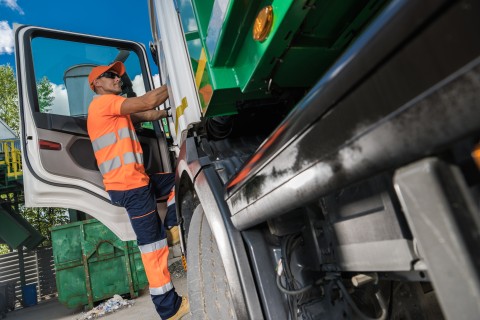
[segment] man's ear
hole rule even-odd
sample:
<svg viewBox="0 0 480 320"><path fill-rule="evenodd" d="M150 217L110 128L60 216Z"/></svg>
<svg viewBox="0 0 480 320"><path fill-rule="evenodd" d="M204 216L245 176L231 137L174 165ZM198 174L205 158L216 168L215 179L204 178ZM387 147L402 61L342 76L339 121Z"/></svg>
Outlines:
<svg viewBox="0 0 480 320"><path fill-rule="evenodd" d="M93 82L93 84L96 90L94 91L98 91L98 88L102 86L100 85L99 87L99 79L95 79Z"/></svg>

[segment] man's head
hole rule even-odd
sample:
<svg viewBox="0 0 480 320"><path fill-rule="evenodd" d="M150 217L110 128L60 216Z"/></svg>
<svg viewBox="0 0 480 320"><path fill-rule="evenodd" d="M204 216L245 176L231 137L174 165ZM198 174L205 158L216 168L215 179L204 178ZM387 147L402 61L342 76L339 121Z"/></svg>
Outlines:
<svg viewBox="0 0 480 320"><path fill-rule="evenodd" d="M91 89L97 93L113 93L117 94L121 93L121 81L120 77L125 73L125 67L123 63L118 61L110 65L103 65L95 67L92 69L88 77L89 84Z"/></svg>

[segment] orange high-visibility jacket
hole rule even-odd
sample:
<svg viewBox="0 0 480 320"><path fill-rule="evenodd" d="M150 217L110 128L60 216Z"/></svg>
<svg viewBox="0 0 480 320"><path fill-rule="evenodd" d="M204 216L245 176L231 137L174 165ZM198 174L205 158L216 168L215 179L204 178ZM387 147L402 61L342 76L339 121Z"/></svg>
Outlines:
<svg viewBox="0 0 480 320"><path fill-rule="evenodd" d="M126 98L111 94L95 96L89 107L88 111L87 128L93 148L99 169L103 176L103 180L106 190L128 190L148 185L149 179L145 171L143 161L143 152L130 117L130 115L120 115L120 109L121 105Z"/></svg>

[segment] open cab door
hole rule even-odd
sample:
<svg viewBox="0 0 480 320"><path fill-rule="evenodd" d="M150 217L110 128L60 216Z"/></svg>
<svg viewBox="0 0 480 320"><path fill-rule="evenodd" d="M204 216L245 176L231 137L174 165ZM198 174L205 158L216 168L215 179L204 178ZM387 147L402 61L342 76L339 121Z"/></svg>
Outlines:
<svg viewBox="0 0 480 320"><path fill-rule="evenodd" d="M87 78L90 71L94 66L111 64L115 61L123 61L127 71L123 78L122 94L127 97L139 96L154 88L145 50L141 44L134 42L28 26L18 26L15 33L17 78L21 123L22 156L24 172L25 205L35 207L62 207L80 210L98 219L123 240L136 239L124 209L111 205L108 194L104 190L101 174L98 170L86 125L88 107L95 93L89 87ZM167 143L166 128L159 122L143 123L136 131L143 148L145 167L148 173L172 171L171 163Z"/></svg>

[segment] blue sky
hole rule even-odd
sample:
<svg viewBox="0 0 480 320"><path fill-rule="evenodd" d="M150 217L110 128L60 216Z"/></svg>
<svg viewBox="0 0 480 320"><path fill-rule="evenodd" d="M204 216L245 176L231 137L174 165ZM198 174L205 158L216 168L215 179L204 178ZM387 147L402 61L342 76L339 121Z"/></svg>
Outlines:
<svg viewBox="0 0 480 320"><path fill-rule="evenodd" d="M142 43L148 48L151 37L147 0L85 0L77 1L55 0L0 0L0 65L10 64L15 69L14 40L13 23L29 25L115 38L136 41ZM66 115L71 114L67 97L67 91L62 78L49 77L53 89L54 99L51 112ZM135 76L134 70L128 70L133 72L132 80L135 91L140 95L145 92L144 82L140 75ZM155 85L159 84L158 69L154 64L148 49L147 51ZM39 74L39 78L48 73L42 73L39 63L36 68ZM68 63L68 61L56 61L52 65L64 66L61 62ZM182 4L189 1L181 0Z"/></svg>
<svg viewBox="0 0 480 320"><path fill-rule="evenodd" d="M78 1L56 0L0 0L0 66L9 63L14 66L14 47L13 23L33 25L50 28L129 40L141 42L148 48L148 44L151 39L147 0L84 0Z"/></svg>

